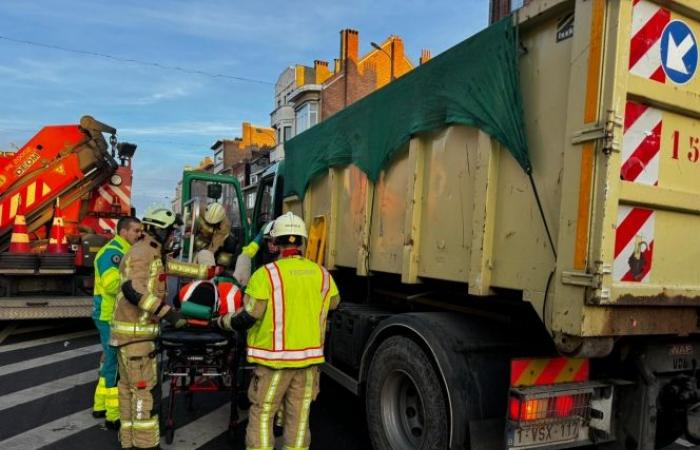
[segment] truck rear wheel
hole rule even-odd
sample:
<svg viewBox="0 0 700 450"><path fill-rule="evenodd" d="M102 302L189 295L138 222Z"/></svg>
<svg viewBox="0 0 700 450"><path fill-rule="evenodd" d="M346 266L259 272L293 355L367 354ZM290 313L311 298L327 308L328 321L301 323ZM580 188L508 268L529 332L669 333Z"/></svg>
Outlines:
<svg viewBox="0 0 700 450"><path fill-rule="evenodd" d="M372 359L367 378L366 405L369 434L375 450L431 450L446 449L448 445L448 424L446 403L438 376L429 358L420 346L410 339L402 336L395 336L388 339L380 345Z"/></svg>

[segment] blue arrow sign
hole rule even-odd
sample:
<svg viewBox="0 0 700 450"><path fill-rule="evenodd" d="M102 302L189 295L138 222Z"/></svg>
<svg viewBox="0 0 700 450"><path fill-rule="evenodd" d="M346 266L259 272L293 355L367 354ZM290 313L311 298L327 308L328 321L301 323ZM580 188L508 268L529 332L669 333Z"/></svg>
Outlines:
<svg viewBox="0 0 700 450"><path fill-rule="evenodd" d="M696 39L692 31L688 25L679 20L673 20L665 28L662 34L661 41L661 60L663 68L667 76L674 82L678 84L684 84L690 81L694 76L696 72L698 64L698 48Z"/></svg>

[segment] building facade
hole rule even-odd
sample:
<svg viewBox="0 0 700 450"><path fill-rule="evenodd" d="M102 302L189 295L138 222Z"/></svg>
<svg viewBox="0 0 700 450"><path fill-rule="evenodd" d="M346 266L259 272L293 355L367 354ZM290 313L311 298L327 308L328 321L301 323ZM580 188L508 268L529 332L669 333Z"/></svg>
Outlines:
<svg viewBox="0 0 700 450"><path fill-rule="evenodd" d="M328 62L316 60L313 67L302 65L291 66L284 70L280 75L275 86L275 108L271 114L271 127L276 130L277 144L270 156L272 162L278 161L284 158L284 143L293 137L319 122L320 96L322 84L331 74L328 68Z"/></svg>
<svg viewBox="0 0 700 450"><path fill-rule="evenodd" d="M335 60L335 71L323 84L321 95L321 119L323 120L413 69L414 65L405 54L404 44L401 38L394 35L390 36L380 44L373 44L373 49L361 57L359 52L360 44L358 31L350 29L345 29L340 32L340 51L339 58Z"/></svg>
<svg viewBox="0 0 700 450"><path fill-rule="evenodd" d="M302 65L290 66L281 73L275 85L274 109L271 114L271 125L277 135L277 145L270 155L271 163L284 159L284 143L290 138L299 134L347 106L413 69L413 64L405 54L403 41L400 37L392 35L361 57L359 53L359 34L356 30L346 29L340 32L340 57L334 60L332 71L327 61L315 60L312 67ZM430 52L424 49L421 56L421 64L430 58Z"/></svg>

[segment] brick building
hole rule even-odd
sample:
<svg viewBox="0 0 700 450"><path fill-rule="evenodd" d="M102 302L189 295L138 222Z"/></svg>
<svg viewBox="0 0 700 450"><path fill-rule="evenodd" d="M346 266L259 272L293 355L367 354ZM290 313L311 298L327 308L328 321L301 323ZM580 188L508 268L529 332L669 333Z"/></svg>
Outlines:
<svg viewBox="0 0 700 450"><path fill-rule="evenodd" d="M386 84L413 69L413 65L406 55L402 39L397 36L390 36L371 50L361 57L359 51L359 34L356 30L346 29L340 32L340 55L334 62L332 71L327 61L315 60L313 66L297 65L286 68L280 75L275 86L275 108L271 114L271 126L276 130L277 146L271 153L270 158L272 162L284 159L284 142ZM430 52L423 49L420 60L421 64L430 59Z"/></svg>
<svg viewBox="0 0 700 450"><path fill-rule="evenodd" d="M256 126L244 121L241 128L241 137L230 139L217 140L211 147L214 152L214 173L231 173L231 168L236 165L251 158L253 151L265 149L268 150L274 148L276 143L275 134L275 130L271 128Z"/></svg>
<svg viewBox="0 0 700 450"><path fill-rule="evenodd" d="M510 14L510 13L531 2L533 0L490 0L490 8L489 13L490 23L493 23L501 19Z"/></svg>
<svg viewBox="0 0 700 450"><path fill-rule="evenodd" d="M335 60L334 72L323 84L321 92L321 120L325 119L363 97L389 83L393 75L394 79L398 78L413 69L413 65L406 55L403 41L400 37L392 35L368 53L361 57L359 51L359 32L351 29L345 29L340 32L340 51L339 58ZM424 52L424 56L430 57L428 53Z"/></svg>

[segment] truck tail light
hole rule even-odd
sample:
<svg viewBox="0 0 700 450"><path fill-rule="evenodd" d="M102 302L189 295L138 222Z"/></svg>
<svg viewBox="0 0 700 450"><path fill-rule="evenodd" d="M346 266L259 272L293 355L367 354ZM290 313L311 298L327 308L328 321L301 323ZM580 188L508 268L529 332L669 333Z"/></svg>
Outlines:
<svg viewBox="0 0 700 450"><path fill-rule="evenodd" d="M574 408L575 395L564 395L555 397L555 415L558 417L567 417L571 415Z"/></svg>
<svg viewBox="0 0 700 450"><path fill-rule="evenodd" d="M509 418L514 421L525 422L540 420L550 418L562 418L578 416L584 419L588 417L590 408L590 393L564 394L553 393L550 395L544 395L541 393L535 398L528 398L528 396L512 395L509 401Z"/></svg>

